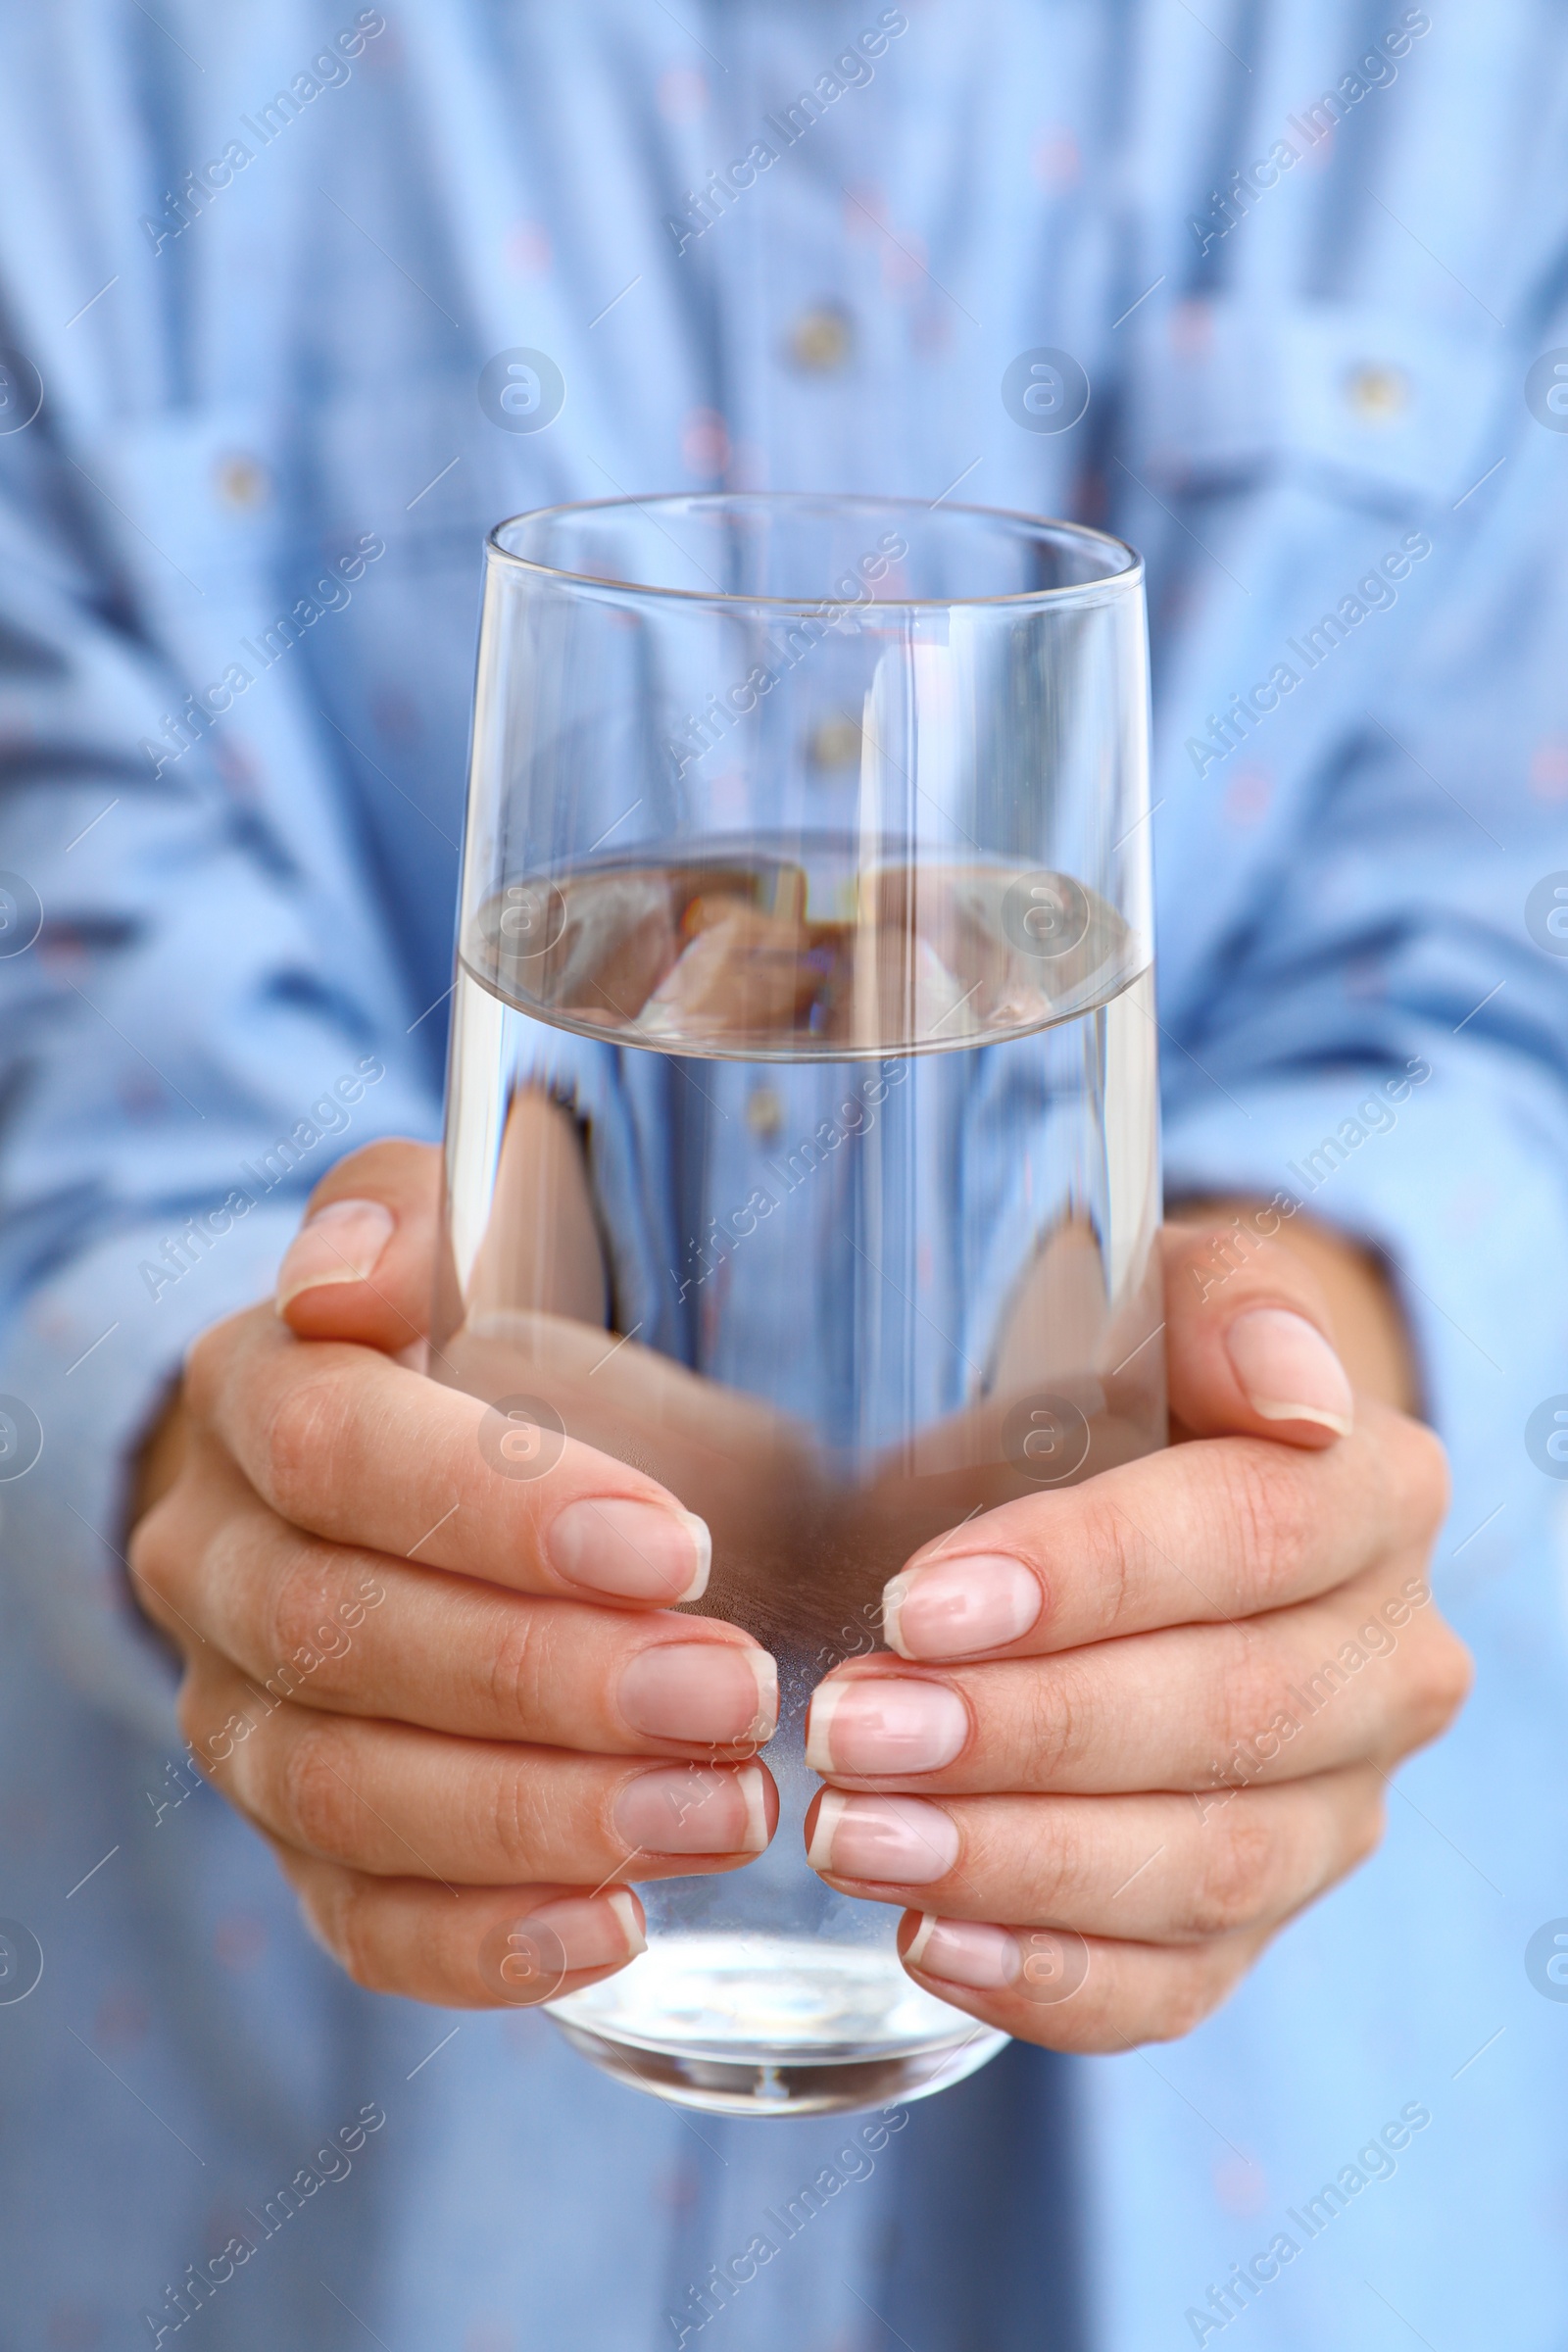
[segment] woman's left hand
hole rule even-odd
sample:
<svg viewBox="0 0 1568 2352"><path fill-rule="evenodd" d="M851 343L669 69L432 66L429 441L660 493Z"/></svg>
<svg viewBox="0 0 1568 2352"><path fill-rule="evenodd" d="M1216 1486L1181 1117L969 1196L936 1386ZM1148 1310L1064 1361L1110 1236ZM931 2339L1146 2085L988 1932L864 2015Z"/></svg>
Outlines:
<svg viewBox="0 0 1568 2352"><path fill-rule="evenodd" d="M1387 1778L1400 1759L1446 1728L1470 1685L1469 1655L1432 1604L1426 1562L1447 1501L1444 1451L1425 1426L1351 1387L1330 1341L1325 1296L1306 1260L1284 1242L1262 1242L1218 1281L1212 1228L1182 1225L1164 1235L1173 1447L1068 1488L1010 1502L918 1551L883 1596L888 1651L841 1665L816 1690L808 1724L808 1761L827 1782L806 1821L811 1863L846 1894L906 1906L898 1936L906 1967L932 1992L1013 2035L1065 2050L1110 2050L1184 2034L1222 2000L1281 1925L1362 1860L1379 1840Z"/></svg>

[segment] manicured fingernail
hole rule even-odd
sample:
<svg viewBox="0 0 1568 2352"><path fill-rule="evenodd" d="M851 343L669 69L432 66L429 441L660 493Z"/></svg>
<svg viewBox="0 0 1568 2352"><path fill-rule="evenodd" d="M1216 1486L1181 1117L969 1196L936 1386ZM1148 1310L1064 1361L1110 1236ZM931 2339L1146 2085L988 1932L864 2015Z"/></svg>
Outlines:
<svg viewBox="0 0 1568 2352"><path fill-rule="evenodd" d="M569 1972L618 1964L637 1956L647 1948L636 1900L627 1889L619 1888L596 1896L564 1898L542 1905L517 1927L523 1932L536 1927L548 1929L558 1938Z"/></svg>
<svg viewBox="0 0 1568 2352"><path fill-rule="evenodd" d="M768 1839L762 1768L752 1764L730 1770L693 1765L662 1768L642 1773L624 1785L614 1800L612 1816L615 1833L633 1851L660 1855L761 1852Z"/></svg>
<svg viewBox="0 0 1568 2352"><path fill-rule="evenodd" d="M923 1886L947 1875L956 1862L960 1840L957 1826L944 1809L914 1797L848 1795L829 1788L820 1797L807 1857L812 1868L841 1878Z"/></svg>
<svg viewBox="0 0 1568 2352"><path fill-rule="evenodd" d="M1225 1344L1235 1375L1252 1409L1267 1420L1298 1420L1322 1425L1344 1437L1352 1430L1353 1396L1343 1365L1330 1344L1312 1324L1297 1313L1279 1308L1256 1308L1239 1317L1226 1332Z"/></svg>
<svg viewBox="0 0 1568 2352"><path fill-rule="evenodd" d="M933 1770L951 1763L964 1747L970 1730L967 1712L956 1693L940 1684L874 1677L821 1685L812 1695L808 1721L806 1762L815 1772L893 1776Z"/></svg>
<svg viewBox="0 0 1568 2352"><path fill-rule="evenodd" d="M574 1500L557 1515L545 1540L551 1565L569 1583L612 1597L654 1600L669 1605L699 1598L707 1585L712 1546L707 1524L694 1514L623 1497L602 1497Z"/></svg>
<svg viewBox="0 0 1568 2352"><path fill-rule="evenodd" d="M923 1914L916 1935L903 1956L906 1966L918 1968L922 1973L973 1989L988 1990L1004 1988L1017 1982L1023 1964L1016 1937L1004 1928L979 1923L946 1920Z"/></svg>
<svg viewBox="0 0 1568 2352"><path fill-rule="evenodd" d="M568 1973L621 1966L647 1949L637 1903L628 1889L618 1888L603 1894L564 1897L543 1903L526 1916L492 1928L479 1948L479 1973L488 1990L514 2006L552 1998Z"/></svg>
<svg viewBox="0 0 1568 2352"><path fill-rule="evenodd" d="M368 1200L337 1199L314 1213L290 1246L279 1267L274 1300L279 1313L295 1298L311 1288L363 1281L369 1277L395 1230L395 1218L382 1203Z"/></svg>
<svg viewBox="0 0 1568 2352"><path fill-rule="evenodd" d="M957 1657L1001 1647L1024 1636L1038 1620L1045 1598L1040 1581L1017 1559L1003 1555L972 1555L905 1570L888 1582L883 1594L884 1631L891 1647L909 1660Z"/></svg>
<svg viewBox="0 0 1568 2352"><path fill-rule="evenodd" d="M685 1643L667 1642L642 1650L629 1661L621 1674L617 1693L620 1714L633 1733L656 1738L725 1745L768 1740L777 1727L778 1672L773 1656L759 1648L716 1642Z"/></svg>

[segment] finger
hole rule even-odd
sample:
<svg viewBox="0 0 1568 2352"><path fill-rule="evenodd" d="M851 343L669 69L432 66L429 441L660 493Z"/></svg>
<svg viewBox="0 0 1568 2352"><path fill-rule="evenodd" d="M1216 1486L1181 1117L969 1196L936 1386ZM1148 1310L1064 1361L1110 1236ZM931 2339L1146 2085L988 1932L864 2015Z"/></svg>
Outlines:
<svg viewBox="0 0 1568 2352"><path fill-rule="evenodd" d="M777 1729L777 1672L772 1657L740 1629L712 1619L521 1597L487 1584L304 1536L264 1505L210 1441L201 1441L192 1474L138 1538L138 1549L151 1614L194 1649L190 1636L214 1644L266 1693L332 1711L407 1722L463 1736L607 1753L679 1750L719 1760L754 1752ZM179 1614L167 1610L162 1594L172 1586L179 1593Z"/></svg>
<svg viewBox="0 0 1568 2352"><path fill-rule="evenodd" d="M1431 1607L1430 1589L1417 1571L1396 1587L1382 1568L1328 1599L1234 1625L1177 1627L1038 1659L1006 1659L936 1672L873 1658L841 1667L814 1690L808 1710L806 1760L822 1777L849 1787L866 1783L965 1792L1196 1790L1222 1781L1296 1779L1371 1756L1387 1766L1446 1728L1469 1687L1468 1653Z"/></svg>
<svg viewBox="0 0 1568 2352"><path fill-rule="evenodd" d="M1240 1618L1330 1591L1397 1547L1419 1547L1434 1539L1447 1506L1447 1479L1444 1451L1430 1431L1390 1407L1363 1398L1360 1424L1350 1437L1322 1453L1250 1439L1200 1442L1121 1465L1083 1485L1007 1503L922 1548L883 1591L884 1631L892 1648L921 1660L992 1653L1039 1654L1162 1625Z"/></svg>
<svg viewBox="0 0 1568 2352"><path fill-rule="evenodd" d="M1326 1297L1314 1273L1288 1244L1256 1230L1260 1220L1280 1218L1273 1209L1258 1212L1251 1223L1174 1223L1163 1229L1167 1376L1173 1423L1194 1436L1252 1435L1314 1450L1329 1446L1349 1433L1355 1415L1350 1385L1335 1348Z"/></svg>
<svg viewBox="0 0 1568 2352"><path fill-rule="evenodd" d="M831 1885L851 1895L981 1922L1023 1920L1086 1935L1173 1945L1280 1924L1365 1859L1381 1835L1384 1782L1375 1771L1353 1768L1267 1788L1212 1790L1200 1797L1169 1795L929 1798L823 1790L807 1816L808 1859Z"/></svg>
<svg viewBox="0 0 1568 2352"><path fill-rule="evenodd" d="M907 1973L938 1997L1018 2039L1064 2052L1105 2053L1185 2035L1217 2007L1251 1965L1268 1938L1257 1930L1190 1946L1169 1947L1079 1936L1074 1933L946 1919L937 1914L906 1913L897 1936Z"/></svg>
<svg viewBox="0 0 1568 2352"><path fill-rule="evenodd" d="M437 1147L388 1140L370 1145L340 1160L313 1192L302 1226L278 1269L276 1310L298 1336L351 1341L394 1353L428 1334L440 1246L440 1153Z"/></svg>
<svg viewBox="0 0 1568 2352"><path fill-rule="evenodd" d="M263 1307L219 1325L197 1344L186 1366L185 1392L194 1419L224 1446L254 1488L279 1516L318 1536L528 1591L660 1606L698 1598L706 1585L710 1558L709 1530L651 1478L552 1429L512 1423L493 1408L363 1348L296 1340Z"/></svg>
<svg viewBox="0 0 1568 2352"><path fill-rule="evenodd" d="M204 1667L186 1679L180 1717L197 1759L228 1799L266 1831L296 1849L380 1877L423 1876L449 1886L503 1886L550 1880L593 1888L609 1883L734 1867L763 1849L777 1822L776 1790L762 1765L657 1764L642 1766L519 1744L455 1739L409 1727L333 1715L258 1690L228 1669Z"/></svg>
<svg viewBox="0 0 1568 2352"><path fill-rule="evenodd" d="M462 1890L455 1895L422 1880L379 1880L295 1851L273 1840L273 1849L317 1939L356 1983L370 1990L449 2007L483 2008L532 2005L581 1989L614 1973L646 1948L642 1906L630 1888L615 1888L591 1897L560 1885Z"/></svg>

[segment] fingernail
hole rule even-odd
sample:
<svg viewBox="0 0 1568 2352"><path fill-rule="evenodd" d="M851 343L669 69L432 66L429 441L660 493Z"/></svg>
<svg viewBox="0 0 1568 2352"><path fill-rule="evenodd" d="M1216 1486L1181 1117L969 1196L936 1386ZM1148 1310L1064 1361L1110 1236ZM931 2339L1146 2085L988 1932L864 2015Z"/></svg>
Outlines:
<svg viewBox="0 0 1568 2352"><path fill-rule="evenodd" d="M903 1956L906 1966L919 1968L923 1973L975 1990L1003 1989L1016 1982L1023 1966L1016 1937L1007 1930L991 1925L946 1920L923 1914L916 1935Z"/></svg>
<svg viewBox="0 0 1568 2352"><path fill-rule="evenodd" d="M670 1605L699 1598L707 1585L711 1555L710 1534L705 1522L694 1514L623 1497L582 1498L562 1509L550 1527L545 1544L552 1566L568 1583L613 1597L656 1600Z"/></svg>
<svg viewBox="0 0 1568 2352"><path fill-rule="evenodd" d="M814 1772L864 1775L901 1775L937 1769L952 1762L965 1745L969 1729L968 1713L956 1693L941 1684L869 1677L820 1686L812 1695L808 1712L806 1762Z"/></svg>
<svg viewBox="0 0 1568 2352"><path fill-rule="evenodd" d="M368 1200L339 1199L316 1211L292 1242L279 1267L274 1300L279 1313L295 1298L312 1287L367 1280L395 1231L395 1218L382 1203Z"/></svg>
<svg viewBox="0 0 1568 2352"><path fill-rule="evenodd" d="M549 1927L560 1939L569 1971L613 1965L637 1956L647 1948L635 1897L623 1887L593 1897L565 1898L541 1906L531 1918Z"/></svg>
<svg viewBox="0 0 1568 2352"><path fill-rule="evenodd" d="M714 1744L760 1743L771 1738L777 1725L778 1694L777 1665L771 1655L759 1648L716 1642L686 1643L666 1642L645 1649L631 1659L621 1674L617 1693L620 1715L634 1733L650 1737Z"/></svg>
<svg viewBox="0 0 1568 2352"><path fill-rule="evenodd" d="M1322 1425L1345 1437L1352 1428L1353 1400L1348 1381L1335 1349L1316 1328L1298 1313L1278 1308L1257 1308L1239 1317L1227 1330L1225 1344L1236 1378L1253 1410L1268 1420L1298 1420Z"/></svg>
<svg viewBox="0 0 1568 2352"><path fill-rule="evenodd" d="M1044 1595L1040 1580L1017 1559L1002 1555L973 1555L905 1570L888 1582L883 1594L884 1632L892 1648L910 1660L963 1656L1005 1645L1027 1634L1041 1613Z"/></svg>
<svg viewBox="0 0 1568 2352"><path fill-rule="evenodd" d="M647 1949L636 1900L627 1889L619 1888L600 1895L564 1897L541 1904L536 1910L490 1933L480 1954L480 1971L490 1988L512 2001L548 1998L558 1989L563 1976L573 1972L621 1965Z"/></svg>
<svg viewBox="0 0 1568 2352"><path fill-rule="evenodd" d="M944 1809L914 1797L849 1795L829 1788L821 1795L807 1856L811 1868L843 1878L905 1885L926 1885L946 1876L956 1862L960 1840L957 1826Z"/></svg>
<svg viewBox="0 0 1568 2352"><path fill-rule="evenodd" d="M623 1786L613 1802L612 1817L615 1833L631 1850L652 1855L760 1853L768 1841L763 1773L756 1764L730 1770L691 1765L657 1769L639 1774Z"/></svg>

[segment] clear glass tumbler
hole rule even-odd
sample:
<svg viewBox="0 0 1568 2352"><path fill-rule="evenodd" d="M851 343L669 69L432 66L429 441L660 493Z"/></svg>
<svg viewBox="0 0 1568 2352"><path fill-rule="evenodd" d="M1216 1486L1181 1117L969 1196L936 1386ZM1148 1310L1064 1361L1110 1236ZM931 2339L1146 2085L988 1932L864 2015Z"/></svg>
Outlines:
<svg viewBox="0 0 1568 2352"><path fill-rule="evenodd" d="M487 1400L493 1458L516 1476L546 1477L566 1433L657 1478L711 1527L712 1576L694 1608L743 1624L779 1659L782 1722L763 1754L781 1800L777 1835L757 1862L728 1874L641 1878L650 1948L615 1978L551 2004L568 2039L615 2075L671 2098L734 2113L808 2112L910 2098L973 2070L1004 2040L915 1985L896 1956L897 1909L833 1892L806 1863L803 1716L812 1687L835 1662L879 1647L879 1592L915 1547L1001 1501L1077 1480L1164 1443L1156 1082L1150 898L1146 620L1139 559L1103 534L1018 514L853 497L724 495L623 500L535 513L498 526L488 543L448 1089L447 1242L435 1329L437 1374Z"/></svg>

